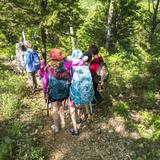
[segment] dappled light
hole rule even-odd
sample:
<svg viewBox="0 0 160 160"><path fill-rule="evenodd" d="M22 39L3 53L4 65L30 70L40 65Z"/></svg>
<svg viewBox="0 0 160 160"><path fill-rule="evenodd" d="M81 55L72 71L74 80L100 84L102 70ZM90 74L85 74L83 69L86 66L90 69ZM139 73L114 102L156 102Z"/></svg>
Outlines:
<svg viewBox="0 0 160 160"><path fill-rule="evenodd" d="M49 0L1 0L0 5L0 114L0 160L160 160L160 0L111 0L107 1L103 0L77 0L71 1Z"/></svg>

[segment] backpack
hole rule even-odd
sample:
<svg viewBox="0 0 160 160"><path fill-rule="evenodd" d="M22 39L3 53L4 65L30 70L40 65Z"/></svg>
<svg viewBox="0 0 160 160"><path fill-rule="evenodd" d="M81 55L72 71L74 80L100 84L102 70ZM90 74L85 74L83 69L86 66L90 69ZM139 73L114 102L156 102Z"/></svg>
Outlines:
<svg viewBox="0 0 160 160"><path fill-rule="evenodd" d="M109 75L106 63L102 62L101 62L98 69L97 73L95 74L93 78L95 80L93 81L99 84L101 84L107 81L109 77Z"/></svg>
<svg viewBox="0 0 160 160"><path fill-rule="evenodd" d="M40 59L37 52L35 50L32 55L33 61L33 65L36 73L40 68Z"/></svg>
<svg viewBox="0 0 160 160"><path fill-rule="evenodd" d="M69 94L69 81L67 80L59 79L55 78L57 77L53 75L49 75L48 84L48 99L51 101L56 101L63 100L67 98L68 98ZM63 72L62 73L63 75Z"/></svg>
<svg viewBox="0 0 160 160"><path fill-rule="evenodd" d="M73 76L71 82L70 90L70 94L69 94L71 99L72 99L76 106L78 106L86 104L90 104L92 101L94 96L94 92L92 78L90 71L88 66L76 66L72 67L73 72Z"/></svg>

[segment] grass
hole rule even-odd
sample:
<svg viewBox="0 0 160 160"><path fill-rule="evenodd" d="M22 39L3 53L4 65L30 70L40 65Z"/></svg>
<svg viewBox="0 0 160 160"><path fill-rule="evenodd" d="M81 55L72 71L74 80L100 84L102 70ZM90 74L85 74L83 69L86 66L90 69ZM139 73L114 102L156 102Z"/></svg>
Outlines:
<svg viewBox="0 0 160 160"><path fill-rule="evenodd" d="M102 106L103 110L103 113L108 114L108 110L112 117L120 116L124 119L128 130L132 132L138 132L141 137L141 141L137 141L138 147L135 144L135 153L139 150L145 141L160 141L160 113L159 109L160 103L160 81L159 70L160 62L158 57L156 58L143 51L142 53L128 53L124 52L106 57L106 61L109 67L110 76L105 97L108 100L105 106ZM5 59L0 59L0 99L1 103L0 112L0 149L0 160L7 159L46 159L47 155L46 154L47 152L42 144L40 131L42 126L44 125L42 121L42 114L39 110L40 104L39 100L30 96L28 90L25 77L15 74L11 68L3 63ZM152 151L152 147L148 146L144 152L143 157L139 157L139 159L150 159L154 156Z"/></svg>
<svg viewBox="0 0 160 160"><path fill-rule="evenodd" d="M29 98L29 94L27 86L25 77L20 76L15 74L12 69L4 64L4 59L1 59L0 74L1 72L0 85L0 95L1 93L0 99L1 103L0 112L0 149L1 147L0 154L0 160L9 159L35 159L40 160L45 159L44 154L44 149L41 145L41 143L39 139L38 140L38 135L34 134L36 128L41 119L37 118L37 116L32 117L33 115L29 113L37 110L36 106L34 102L30 103L25 103L24 100ZM21 117L26 116L28 111L27 121L23 122Z"/></svg>
<svg viewBox="0 0 160 160"><path fill-rule="evenodd" d="M110 56L107 60L111 69L110 70L110 80L109 85L110 95L112 98L112 107L110 111L113 116L121 116L125 118L131 128L139 133L143 137L154 141L160 141L160 134L159 129L160 123L159 119L160 119L159 109L160 103L160 88L159 83L160 79L159 72L160 61L158 57L155 60L155 57L150 55L145 52L141 53L136 53L138 54L132 53L130 54L126 53L122 53ZM133 110L138 114L141 121L138 123L130 118L130 114Z"/></svg>

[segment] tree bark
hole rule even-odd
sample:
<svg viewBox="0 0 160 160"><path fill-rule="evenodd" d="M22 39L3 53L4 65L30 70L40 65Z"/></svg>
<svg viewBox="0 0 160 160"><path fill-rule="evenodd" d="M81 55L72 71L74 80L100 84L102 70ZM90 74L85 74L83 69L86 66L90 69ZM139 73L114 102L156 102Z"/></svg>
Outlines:
<svg viewBox="0 0 160 160"><path fill-rule="evenodd" d="M160 0L157 0L156 7L154 7L154 10L153 17L151 22L152 24L151 23L152 27L151 25L151 30L149 38L151 43L153 42L153 40L156 28L158 24L157 17L158 9L160 1ZM152 3L154 3L153 0ZM154 6L154 4L152 5Z"/></svg>
<svg viewBox="0 0 160 160"><path fill-rule="evenodd" d="M70 36L72 49L73 51L75 48L75 42L74 33L74 29L72 25L70 25Z"/></svg>
<svg viewBox="0 0 160 160"><path fill-rule="evenodd" d="M22 34L22 38L23 44L26 40L25 34L23 29Z"/></svg>
<svg viewBox="0 0 160 160"><path fill-rule="evenodd" d="M76 49L75 48L75 42L76 44L75 39L75 34L74 29L73 25L74 27L73 23L74 23L73 19L72 15L73 17L72 13L72 9L70 5L70 14L69 19L70 21L69 26L69 30L71 42L72 50Z"/></svg>
<svg viewBox="0 0 160 160"><path fill-rule="evenodd" d="M45 51L45 52L42 53L42 55L46 63L46 31L46 30L44 26L42 26L41 29L41 40L43 51ZM40 7L41 5L41 12L42 20L44 16L45 16L47 8L47 0L41 0Z"/></svg>
<svg viewBox="0 0 160 160"><path fill-rule="evenodd" d="M114 6L114 1L116 0L110 0L109 8L108 17L108 29L106 39L106 50L110 53L111 53L112 41L112 35L113 37L112 28L113 23L112 25L113 20L113 16Z"/></svg>
<svg viewBox="0 0 160 160"><path fill-rule="evenodd" d="M148 0L148 11L150 11L150 0Z"/></svg>
<svg viewBox="0 0 160 160"><path fill-rule="evenodd" d="M46 32L45 28L42 27L41 29L41 33L42 47L42 56L46 63Z"/></svg>

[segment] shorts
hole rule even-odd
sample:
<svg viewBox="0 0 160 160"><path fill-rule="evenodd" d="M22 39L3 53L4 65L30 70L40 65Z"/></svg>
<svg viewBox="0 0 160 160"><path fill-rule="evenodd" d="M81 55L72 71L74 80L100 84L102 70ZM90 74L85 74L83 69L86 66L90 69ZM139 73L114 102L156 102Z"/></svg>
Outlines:
<svg viewBox="0 0 160 160"><path fill-rule="evenodd" d="M59 102L63 102L66 98L60 99L59 100L48 98L49 102L57 102L55 101Z"/></svg>

